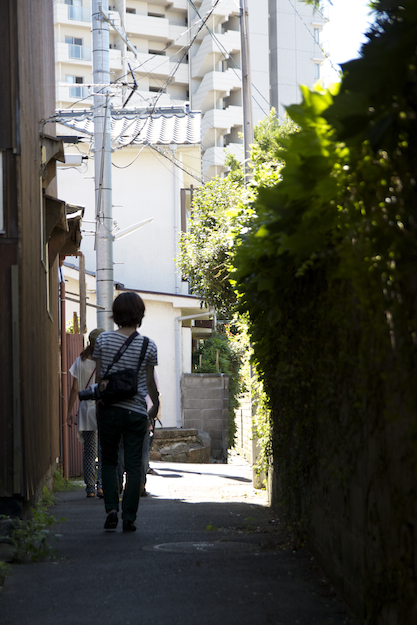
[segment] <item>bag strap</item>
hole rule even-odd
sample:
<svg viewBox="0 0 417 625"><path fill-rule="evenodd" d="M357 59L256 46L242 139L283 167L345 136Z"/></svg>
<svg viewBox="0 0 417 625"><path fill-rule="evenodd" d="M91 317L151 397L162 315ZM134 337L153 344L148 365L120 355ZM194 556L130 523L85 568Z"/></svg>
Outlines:
<svg viewBox="0 0 417 625"><path fill-rule="evenodd" d="M143 342L140 356L137 368L137 374L143 361L146 354L147 349L149 342L149 338L147 337L143 337Z"/></svg>
<svg viewBox="0 0 417 625"><path fill-rule="evenodd" d="M116 353L112 361L108 367L103 377L107 375L114 364L117 363L130 344L138 334L138 332L134 331L126 340L119 349Z"/></svg>
<svg viewBox="0 0 417 625"><path fill-rule="evenodd" d="M125 352L131 343L139 334L137 331L134 331L127 339L125 342L118 351L114 357L110 367L117 363Z"/></svg>
<svg viewBox="0 0 417 625"><path fill-rule="evenodd" d="M103 377L107 375L114 364L118 362L127 349L131 343L139 334L136 330L128 338L115 355L112 362L108 367L106 372ZM144 359L149 342L149 337L143 337L143 340L141 352L137 368L137 372L139 372L140 367Z"/></svg>
<svg viewBox="0 0 417 625"><path fill-rule="evenodd" d="M85 387L86 390L90 385L91 380L96 371L96 367L95 367Z"/></svg>

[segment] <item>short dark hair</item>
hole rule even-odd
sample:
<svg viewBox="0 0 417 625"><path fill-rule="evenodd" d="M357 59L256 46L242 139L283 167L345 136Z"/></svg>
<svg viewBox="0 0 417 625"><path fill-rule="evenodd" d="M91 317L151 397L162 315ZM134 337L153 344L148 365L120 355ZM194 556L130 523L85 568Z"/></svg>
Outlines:
<svg viewBox="0 0 417 625"><path fill-rule="evenodd" d="M112 308L113 313L112 317L114 321L118 326L123 327L135 326L140 327L145 311L145 306L143 300L137 293L131 292L123 292L114 300Z"/></svg>

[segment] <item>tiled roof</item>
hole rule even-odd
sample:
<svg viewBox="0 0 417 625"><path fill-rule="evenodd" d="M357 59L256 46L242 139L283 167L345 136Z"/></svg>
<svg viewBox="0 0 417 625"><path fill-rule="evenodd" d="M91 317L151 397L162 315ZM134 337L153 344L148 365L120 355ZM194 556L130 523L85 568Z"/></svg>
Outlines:
<svg viewBox="0 0 417 625"><path fill-rule="evenodd" d="M155 145L184 144L201 144L201 126L202 116L201 111L192 111L185 105L184 107L167 107L155 109L111 110L111 129L112 145L120 147L131 144L138 145L150 144ZM67 110L57 111L56 118L57 122L80 133L94 136L94 129L93 112L89 110Z"/></svg>

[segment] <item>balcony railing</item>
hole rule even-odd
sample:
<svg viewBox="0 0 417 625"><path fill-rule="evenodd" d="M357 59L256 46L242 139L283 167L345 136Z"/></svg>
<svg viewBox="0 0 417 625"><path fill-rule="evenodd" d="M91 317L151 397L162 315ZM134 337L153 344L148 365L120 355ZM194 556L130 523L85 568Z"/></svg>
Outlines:
<svg viewBox="0 0 417 625"><path fill-rule="evenodd" d="M87 47L74 44L68 44L68 52L69 58L74 59L86 60L91 61L91 49Z"/></svg>
<svg viewBox="0 0 417 625"><path fill-rule="evenodd" d="M91 22L91 10L81 7L68 5L68 19L87 22Z"/></svg>
<svg viewBox="0 0 417 625"><path fill-rule="evenodd" d="M82 99L86 98L91 97L88 87L85 87L81 85L74 85L76 86L71 86L69 89L69 94L70 98Z"/></svg>

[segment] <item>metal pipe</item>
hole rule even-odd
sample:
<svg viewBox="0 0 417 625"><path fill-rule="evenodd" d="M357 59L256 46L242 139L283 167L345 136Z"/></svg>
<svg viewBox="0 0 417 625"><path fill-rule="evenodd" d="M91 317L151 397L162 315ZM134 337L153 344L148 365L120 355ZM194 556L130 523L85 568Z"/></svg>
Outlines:
<svg viewBox="0 0 417 625"><path fill-rule="evenodd" d="M177 151L177 146L172 144L170 147L173 156L179 163L179 167L174 163L173 171L174 183L174 188L173 190L174 196L174 255L175 259L178 259L179 253L179 243L181 224L181 216L180 212L181 210L180 195L183 184L182 175L182 154ZM175 293L179 294L181 290L181 274L177 266L175 269ZM177 152L178 156L175 156Z"/></svg>
<svg viewBox="0 0 417 625"><path fill-rule="evenodd" d="M84 335L87 331L86 322L86 292L85 269L85 258L83 254L79 251L79 287L80 309L80 333Z"/></svg>
<svg viewBox="0 0 417 625"><path fill-rule="evenodd" d="M113 323L110 318L112 306L114 286L113 271L113 238L111 158L110 101L110 87L98 87L98 85L110 85L109 44L109 23L102 17L102 12L108 15L108 0L93 0L92 5L93 74L93 80L95 84L94 107L94 141L95 187L97 229L96 234L96 276L97 298L97 326L109 330L113 329ZM107 96L103 107L103 95Z"/></svg>
<svg viewBox="0 0 417 625"><path fill-rule="evenodd" d="M215 310L211 310L203 313L199 313L191 315L182 316L175 318L175 368L176 390L176 426L178 430L182 427L181 410L181 387L180 389L182 350L181 351L180 332L180 323L186 320L195 319L208 316L209 317L215 316Z"/></svg>
<svg viewBox="0 0 417 625"><path fill-rule="evenodd" d="M68 443L68 433L67 416L68 400L67 377L67 360L66 337L66 326L65 303L65 282L61 280L60 285L61 333L61 421L62 443L62 454L63 474L65 479L68 479L69 475L69 465L68 460L69 456Z"/></svg>

